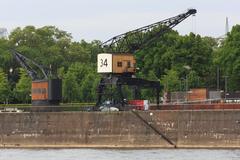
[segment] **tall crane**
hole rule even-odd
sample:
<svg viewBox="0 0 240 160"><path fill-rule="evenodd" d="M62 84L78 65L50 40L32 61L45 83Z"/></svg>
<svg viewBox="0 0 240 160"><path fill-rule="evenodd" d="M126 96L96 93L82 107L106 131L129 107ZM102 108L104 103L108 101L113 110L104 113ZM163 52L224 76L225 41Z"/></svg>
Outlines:
<svg viewBox="0 0 240 160"><path fill-rule="evenodd" d="M102 77L98 87L98 97L96 105L97 110L101 104L103 96L106 95L105 91L108 86L116 85L121 99L118 105L117 104L118 108L123 109L125 103L122 91L122 85L135 86L135 98L139 98L139 88L146 87L154 89L156 92L157 105L159 104L160 82L158 81L151 81L139 78L134 75L136 72L136 61L134 55L135 52L144 48L155 41L160 37L169 31L174 27L190 16L197 13L197 9L190 9L183 13L178 15L146 26L130 31L126 33L115 36L102 44L104 52L99 54L97 59L98 67L98 73L102 74ZM113 97L112 92L109 96Z"/></svg>
<svg viewBox="0 0 240 160"><path fill-rule="evenodd" d="M58 105L60 102L62 98L62 83L61 79L55 78L56 79L51 78L50 73L50 71L41 65L40 65L34 61L24 56L24 55L17 51L11 48L11 52L13 56L17 61L26 71L29 76L32 80L32 89L31 93L32 101L32 105L44 106L53 105ZM38 70L34 69L34 67L38 69ZM40 70L40 73L37 71Z"/></svg>

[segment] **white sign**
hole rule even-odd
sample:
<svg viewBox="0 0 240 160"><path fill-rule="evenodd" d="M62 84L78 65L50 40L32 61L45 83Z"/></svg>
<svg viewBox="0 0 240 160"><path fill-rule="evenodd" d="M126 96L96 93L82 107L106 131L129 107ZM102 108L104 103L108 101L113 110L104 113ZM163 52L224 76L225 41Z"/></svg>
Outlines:
<svg viewBox="0 0 240 160"><path fill-rule="evenodd" d="M97 67L97 72L100 73L111 73L112 71L112 54L104 53L100 53L102 54L98 54L97 61L98 66Z"/></svg>

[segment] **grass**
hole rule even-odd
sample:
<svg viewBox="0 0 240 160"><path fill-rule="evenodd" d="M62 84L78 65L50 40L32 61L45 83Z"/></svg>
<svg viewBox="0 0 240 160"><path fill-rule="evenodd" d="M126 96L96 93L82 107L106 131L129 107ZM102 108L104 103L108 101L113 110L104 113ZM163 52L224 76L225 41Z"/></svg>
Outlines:
<svg viewBox="0 0 240 160"><path fill-rule="evenodd" d="M91 110L95 103L62 103L58 106L50 106L46 108L45 106L38 106L38 109L42 111L46 111L50 109L50 110L57 111L87 111ZM32 104L0 104L0 109L9 108L15 108L26 111L31 111L32 106L33 108Z"/></svg>

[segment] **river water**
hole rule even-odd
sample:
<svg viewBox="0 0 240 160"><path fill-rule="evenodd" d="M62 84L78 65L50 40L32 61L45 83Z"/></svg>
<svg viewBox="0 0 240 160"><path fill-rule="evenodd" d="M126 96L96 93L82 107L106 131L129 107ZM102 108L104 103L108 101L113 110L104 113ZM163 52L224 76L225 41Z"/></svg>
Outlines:
<svg viewBox="0 0 240 160"><path fill-rule="evenodd" d="M140 150L121 150L99 149L0 149L0 160L240 160L240 150L222 150L194 149L162 149Z"/></svg>

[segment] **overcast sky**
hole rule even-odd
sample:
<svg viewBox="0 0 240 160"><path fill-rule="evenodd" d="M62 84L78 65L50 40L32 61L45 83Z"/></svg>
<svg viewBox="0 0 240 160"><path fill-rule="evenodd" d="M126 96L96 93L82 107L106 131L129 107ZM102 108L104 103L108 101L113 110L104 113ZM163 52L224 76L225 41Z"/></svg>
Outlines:
<svg viewBox="0 0 240 160"><path fill-rule="evenodd" d="M142 26L150 24L179 14L185 11L189 8L196 8L198 12L195 17L190 17L175 28L181 34L188 34L190 31L204 36L210 36L217 37L223 35L225 32L225 18L229 17L229 24L230 28L234 25L240 23L240 0L0 0L0 27L4 27L8 29L9 32L16 27L23 27L27 25L33 25L39 27L47 25L53 25L72 34L74 40L78 41L82 39L89 41L96 39L104 41L114 36Z"/></svg>

